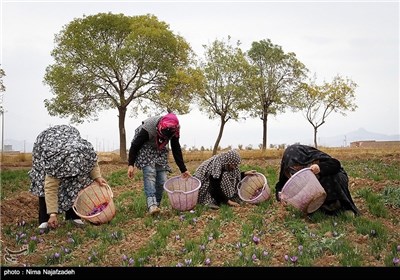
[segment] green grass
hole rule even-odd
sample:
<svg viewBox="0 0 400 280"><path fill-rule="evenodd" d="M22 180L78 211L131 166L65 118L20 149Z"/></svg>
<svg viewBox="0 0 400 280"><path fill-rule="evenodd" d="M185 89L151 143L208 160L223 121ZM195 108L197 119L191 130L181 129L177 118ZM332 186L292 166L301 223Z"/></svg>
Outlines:
<svg viewBox="0 0 400 280"><path fill-rule="evenodd" d="M400 164L399 162L391 164L388 164L379 159L368 159L364 160L348 160L341 162L349 176L357 178L366 178L371 179L375 181L392 180L400 180Z"/></svg>
<svg viewBox="0 0 400 280"><path fill-rule="evenodd" d="M29 169L22 169L20 170L1 170L0 175L1 196L1 200L8 198L8 197L14 193L16 193L29 190L30 184L30 179L28 175L28 173Z"/></svg>
<svg viewBox="0 0 400 280"><path fill-rule="evenodd" d="M24 244L29 244L28 257L38 253L39 247L46 245L50 249L40 253L44 256L35 263L26 263L32 266L104 266L112 262L113 266L157 266L159 260L163 260L163 265L172 266L289 266L313 266L329 259L337 266L368 266L373 259L382 266L393 266L393 260L400 257L397 247L400 243L398 210L400 206L400 189L397 184L399 167L397 163L390 167L377 159L369 160L357 160L344 161L346 170L350 176L370 180L368 185L359 186L355 192L356 202L366 214L359 217L353 217L343 214L336 216L327 216L318 211L308 216L289 206L284 209L275 200L273 189L278 177L279 166L255 166L247 164L242 166L242 170L256 170L266 175L271 191L271 199L258 205L244 205L246 216L240 215L235 208L224 205L217 211L198 205L191 211L182 212L172 209L165 193L162 202L165 213L154 218L147 214L146 201L142 187L125 190L113 198L117 210L116 215L110 223L98 226L88 224L84 229L78 229L69 223L65 223L55 231L51 231L46 234L38 234L36 221L27 221L23 224L2 225L3 246L18 248ZM2 185L2 199L22 190L27 191L29 184L28 171L14 170L1 173ZM132 185L132 181L126 178L126 168L111 173L106 178L113 188ZM141 234L140 244L132 249L132 235ZM379 192L370 187L375 181L385 185ZM117 250L110 256L110 248L121 248ZM136 181L141 180L138 171ZM78 259L75 254L80 252Z"/></svg>

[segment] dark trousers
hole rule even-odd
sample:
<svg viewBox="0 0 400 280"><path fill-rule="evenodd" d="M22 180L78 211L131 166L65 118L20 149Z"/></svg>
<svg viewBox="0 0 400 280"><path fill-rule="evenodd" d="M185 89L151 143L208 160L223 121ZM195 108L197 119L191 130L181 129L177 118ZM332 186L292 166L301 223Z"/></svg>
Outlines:
<svg viewBox="0 0 400 280"><path fill-rule="evenodd" d="M50 216L47 213L47 209L45 199L44 197L39 197L39 224L43 223L48 221ZM65 212L65 219L67 220L80 219L80 217L74 212L72 208L71 208Z"/></svg>

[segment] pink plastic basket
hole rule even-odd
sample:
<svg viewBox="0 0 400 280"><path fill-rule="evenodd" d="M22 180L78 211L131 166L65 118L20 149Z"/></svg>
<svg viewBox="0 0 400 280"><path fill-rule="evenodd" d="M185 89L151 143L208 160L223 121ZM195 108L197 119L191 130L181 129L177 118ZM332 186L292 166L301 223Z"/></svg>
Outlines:
<svg viewBox="0 0 400 280"><path fill-rule="evenodd" d="M164 190L167 192L172 208L182 211L187 211L193 209L197 203L199 190L202 182L198 179L192 176L188 178L183 178L180 176L176 176L167 180L164 184Z"/></svg>
<svg viewBox="0 0 400 280"><path fill-rule="evenodd" d="M94 182L83 189L79 192L77 197L72 207L75 213L80 217L94 224L101 224L106 223L112 220L116 213L115 206L113 200L113 194L111 189L108 185L106 186L101 186Z"/></svg>
<svg viewBox="0 0 400 280"><path fill-rule="evenodd" d="M305 213L311 213L317 210L324 202L327 195L325 191L316 177L310 168L304 168L293 175L286 183L279 194L280 199L286 202Z"/></svg>
<svg viewBox="0 0 400 280"><path fill-rule="evenodd" d="M267 200L270 198L270 189L268 185L266 177L260 173L254 173L256 174L246 176L239 182L238 189L238 194L241 199L246 202L253 204L257 204Z"/></svg>

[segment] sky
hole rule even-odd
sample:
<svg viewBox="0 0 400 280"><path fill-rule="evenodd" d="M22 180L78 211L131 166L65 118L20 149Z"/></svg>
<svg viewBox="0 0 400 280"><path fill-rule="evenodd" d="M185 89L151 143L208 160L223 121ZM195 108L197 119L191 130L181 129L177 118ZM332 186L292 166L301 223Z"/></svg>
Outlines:
<svg viewBox="0 0 400 280"><path fill-rule="evenodd" d="M215 40L225 40L231 35L231 43L240 40L242 49L247 52L252 42L270 39L273 44L281 46L285 52L293 52L317 79L317 83L331 82L336 75L351 78L358 86L355 91L357 108L355 112L347 112L345 117L338 113L332 113L318 131L318 138L343 135L361 128L371 132L389 135L399 134L399 62L399 1L336 1L146 1L29 1L1 0L1 40L0 67L6 72L3 82L6 87L2 101L5 111L1 125L4 144L11 140L33 143L40 132L50 126L58 124L68 124L70 120L49 116L43 100L52 98L51 90L43 81L46 67L54 63L50 52L55 48L54 38L65 26L75 19L104 12L122 13L128 16L150 14L167 23L174 34L183 36L200 58L204 55L203 45L209 45ZM287 112L269 117L267 145L299 143L312 144L313 128L301 113ZM220 125L219 120L211 120L194 106L189 114L178 116L181 126L181 146L211 148L215 144ZM84 138L90 141L99 152L119 149L119 139L117 109L101 112L99 119L76 126ZM256 149L262 141L262 120L246 118L236 122L231 120L227 123L220 143L221 147L252 146ZM147 116L141 115L135 118L128 116L125 122L128 148L135 129Z"/></svg>

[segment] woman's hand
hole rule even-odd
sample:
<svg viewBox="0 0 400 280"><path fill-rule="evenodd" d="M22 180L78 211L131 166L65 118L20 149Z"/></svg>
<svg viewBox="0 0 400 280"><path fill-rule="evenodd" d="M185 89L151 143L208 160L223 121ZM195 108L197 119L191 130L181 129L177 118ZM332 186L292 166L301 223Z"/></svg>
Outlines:
<svg viewBox="0 0 400 280"><path fill-rule="evenodd" d="M229 199L227 203L229 206L238 207L240 206L240 204L230 200Z"/></svg>
<svg viewBox="0 0 400 280"><path fill-rule="evenodd" d="M311 171L315 174L318 174L320 171L320 169L318 165L316 164L312 164L310 167Z"/></svg>
<svg viewBox="0 0 400 280"><path fill-rule="evenodd" d="M184 172L180 175L184 178L189 178L191 175L189 171L186 171Z"/></svg>
<svg viewBox="0 0 400 280"><path fill-rule="evenodd" d="M104 178L100 177L98 178L96 178L95 181L101 186L107 186L107 182Z"/></svg>
<svg viewBox="0 0 400 280"><path fill-rule="evenodd" d="M48 221L48 226L51 228L56 228L58 225L57 214L53 213L49 215L51 216L50 217Z"/></svg>
<svg viewBox="0 0 400 280"><path fill-rule="evenodd" d="M254 175L258 172L255 170L251 170L247 171L243 174L246 176L250 175Z"/></svg>
<svg viewBox="0 0 400 280"><path fill-rule="evenodd" d="M132 179L134 176L134 166L130 165L128 166L128 170L127 172L128 178Z"/></svg>

